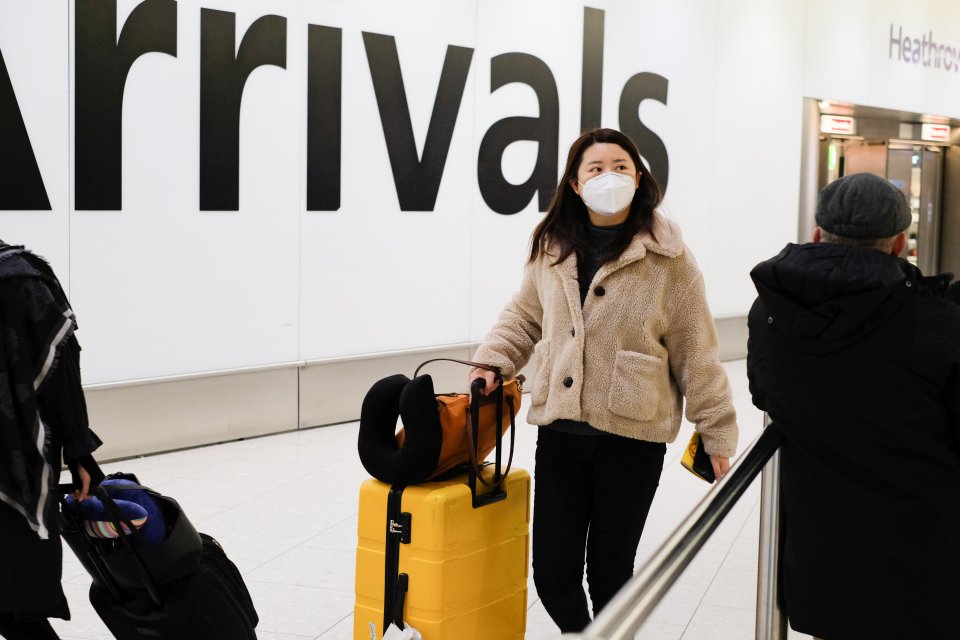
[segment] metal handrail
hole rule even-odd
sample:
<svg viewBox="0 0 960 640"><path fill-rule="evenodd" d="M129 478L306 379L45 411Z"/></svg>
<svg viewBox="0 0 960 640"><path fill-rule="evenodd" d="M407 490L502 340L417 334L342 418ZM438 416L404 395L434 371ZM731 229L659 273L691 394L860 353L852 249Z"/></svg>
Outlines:
<svg viewBox="0 0 960 640"><path fill-rule="evenodd" d="M754 440L725 476L716 484L638 572L632 577L583 632L562 635L565 639L598 640L627 640L633 638L636 632L736 503L778 449L783 436L775 425L770 425Z"/></svg>
<svg viewBox="0 0 960 640"><path fill-rule="evenodd" d="M787 616L779 600L778 577L781 536L780 493L780 460L781 452L778 448L763 468L761 486L757 586L755 636L756 640L786 640L788 636L787 627ZM769 416L764 414L764 427L770 426Z"/></svg>

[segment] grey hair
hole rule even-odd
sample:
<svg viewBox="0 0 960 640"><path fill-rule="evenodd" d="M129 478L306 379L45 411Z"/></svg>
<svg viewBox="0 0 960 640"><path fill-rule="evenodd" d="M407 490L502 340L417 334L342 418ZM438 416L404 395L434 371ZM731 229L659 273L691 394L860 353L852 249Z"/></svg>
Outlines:
<svg viewBox="0 0 960 640"><path fill-rule="evenodd" d="M900 234L885 238L868 239L862 238L850 238L837 235L820 228L820 236L821 242L841 245L858 248L865 248L878 250L886 253L891 251L896 239Z"/></svg>

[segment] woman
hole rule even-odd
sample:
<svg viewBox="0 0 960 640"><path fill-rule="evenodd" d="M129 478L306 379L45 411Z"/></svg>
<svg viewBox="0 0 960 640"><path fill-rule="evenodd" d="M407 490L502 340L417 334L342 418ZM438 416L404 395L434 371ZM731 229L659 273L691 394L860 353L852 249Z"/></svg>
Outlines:
<svg viewBox="0 0 960 640"><path fill-rule="evenodd" d="M738 434L729 384L718 359L717 338L700 273L675 224L655 211L661 197L659 186L642 164L635 144L625 135L612 129L598 129L581 135L571 146L563 175L544 219L535 230L521 286L474 356L474 360L500 366L505 376L513 376L536 351L538 364L527 421L540 426L536 455L533 536L534 583L546 609L563 632L582 630L591 620L583 587L584 556L594 615L601 610L632 575L637 546L661 475L666 445L678 436L684 396L689 420L697 426L718 478L729 468L729 457L735 453ZM486 378L486 394L495 388L493 372L472 370L469 379Z"/></svg>
<svg viewBox="0 0 960 640"><path fill-rule="evenodd" d="M79 358L80 348L74 333L77 323L59 282L47 262L21 247L0 243L0 538L3 542L0 554L0 635L9 640L56 640L58 636L46 619L53 617L69 619L69 611L60 582L62 558L58 521L58 503L55 491L60 475L61 459L66 459L74 480L74 497L81 501L103 476L91 455L101 442L88 426L86 407L80 380Z"/></svg>

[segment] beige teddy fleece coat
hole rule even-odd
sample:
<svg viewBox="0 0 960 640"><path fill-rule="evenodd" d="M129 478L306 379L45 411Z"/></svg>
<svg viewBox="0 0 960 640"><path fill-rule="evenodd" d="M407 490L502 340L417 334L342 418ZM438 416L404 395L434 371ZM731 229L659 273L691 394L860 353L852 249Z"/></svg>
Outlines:
<svg viewBox="0 0 960 640"><path fill-rule="evenodd" d="M593 279L585 303L581 306L575 253L555 266L556 255L542 256L526 266L521 285L474 356L475 361L501 366L506 377L514 376L536 350L538 361L527 422L543 426L561 418L586 422L599 430L653 442L672 442L678 436L685 397L687 418L700 433L707 453L731 458L736 452L738 431L729 382L719 361L716 329L707 304L702 276L675 223L656 212L654 219L656 241L646 232L639 234L619 258L602 266Z"/></svg>

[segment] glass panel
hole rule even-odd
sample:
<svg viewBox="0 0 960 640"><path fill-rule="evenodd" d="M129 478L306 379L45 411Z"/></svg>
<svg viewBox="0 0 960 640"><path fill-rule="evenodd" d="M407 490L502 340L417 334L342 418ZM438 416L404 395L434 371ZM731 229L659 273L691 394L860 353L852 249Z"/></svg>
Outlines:
<svg viewBox="0 0 960 640"><path fill-rule="evenodd" d="M918 240L919 244L918 265L925 275L933 275L939 272L939 256L940 204L942 161L943 155L939 148L933 147L928 147L922 150L922 170L919 209L920 214Z"/></svg>
<svg viewBox="0 0 960 640"><path fill-rule="evenodd" d="M919 220L921 179L920 170L920 147L895 147L891 145L888 150L887 179L895 186L903 192L910 204L912 216L912 222L907 231L907 245L904 252L904 257L912 263L917 265L918 255Z"/></svg>

